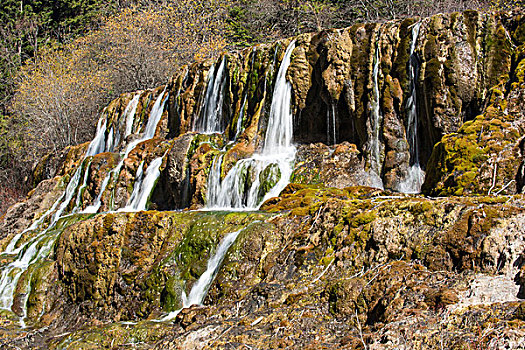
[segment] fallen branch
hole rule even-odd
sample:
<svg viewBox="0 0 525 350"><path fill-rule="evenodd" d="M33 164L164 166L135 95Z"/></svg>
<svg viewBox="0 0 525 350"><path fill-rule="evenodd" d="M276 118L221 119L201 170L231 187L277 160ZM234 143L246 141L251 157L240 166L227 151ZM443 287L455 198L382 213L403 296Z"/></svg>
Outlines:
<svg viewBox="0 0 525 350"><path fill-rule="evenodd" d="M368 349L363 336L361 327L360 322L358 317L358 313L356 308L355 312L356 322L358 326L358 328L360 339L363 345L365 350L367 350Z"/></svg>
<svg viewBox="0 0 525 350"><path fill-rule="evenodd" d="M230 331L233 327L234 326L231 326L223 332L216 338L215 338L213 342L210 346L212 346L225 334Z"/></svg>
<svg viewBox="0 0 525 350"><path fill-rule="evenodd" d="M503 191L514 182L516 181L513 179L511 180L502 188L497 192L495 194L496 196Z"/></svg>
<svg viewBox="0 0 525 350"><path fill-rule="evenodd" d="M488 192L488 195L491 195L491 193L495 186L497 171L497 161L494 166L493 175L492 185Z"/></svg>
<svg viewBox="0 0 525 350"><path fill-rule="evenodd" d="M321 213L324 208L325 207L321 206L318 211L316 217L313 222L309 230L310 231L311 231L319 218L319 217Z"/></svg>
<svg viewBox="0 0 525 350"><path fill-rule="evenodd" d="M310 284L314 284L316 282L325 274L334 262L335 260L335 256L328 265L321 273L318 277L313 280Z"/></svg>

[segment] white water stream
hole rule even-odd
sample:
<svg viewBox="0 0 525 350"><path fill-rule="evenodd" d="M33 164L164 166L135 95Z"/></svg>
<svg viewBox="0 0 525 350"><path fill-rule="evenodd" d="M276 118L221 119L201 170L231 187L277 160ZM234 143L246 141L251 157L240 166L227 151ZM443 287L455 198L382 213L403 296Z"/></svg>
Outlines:
<svg viewBox="0 0 525 350"><path fill-rule="evenodd" d="M177 316L183 308L189 307L193 305L201 305L211 285L228 250L235 241L239 234L243 229L227 234L220 243L212 257L208 260L207 269L199 278L192 287L192 288L188 296L183 292L182 297L183 305L182 309L171 312L160 320L162 321L167 321L171 320Z"/></svg>
<svg viewBox="0 0 525 350"><path fill-rule="evenodd" d="M410 49L409 67L408 72L409 77L410 95L407 100L406 107L408 119L407 128L407 138L410 150L410 166L406 178L399 185L399 191L405 193L419 193L425 177L425 173L421 168L419 161L418 130L417 127L418 123L417 112L417 93L416 89L417 77L419 66L417 58L414 52L419 34L420 29L422 22L420 21L413 25L412 30L412 41Z"/></svg>
<svg viewBox="0 0 525 350"><path fill-rule="evenodd" d="M129 199L127 205L118 211L140 211L145 210L153 189L160 174L160 170L159 169L162 164L164 155L153 160L148 166L144 175L142 173L143 162L139 168L140 174L138 172L137 175L132 194Z"/></svg>
<svg viewBox="0 0 525 350"><path fill-rule="evenodd" d="M247 103L247 94L245 94L243 99L243 103L241 107L241 108L237 122L236 129L236 133L234 139L235 142L241 134L243 130L242 129L242 125L244 117L246 113Z"/></svg>
<svg viewBox="0 0 525 350"><path fill-rule="evenodd" d="M125 138L133 133L133 129L135 118L136 112L138 105L140 99L141 93L137 93L130 102L127 106L124 112L126 119Z"/></svg>
<svg viewBox="0 0 525 350"><path fill-rule="evenodd" d="M215 64L210 70L208 77L208 84L205 97L203 104L203 109L195 127L195 131L206 134L219 133L224 132L224 122L222 117L222 113L224 93L224 89L226 81L225 77L226 71L226 59L224 56L217 70Z"/></svg>
<svg viewBox="0 0 525 350"><path fill-rule="evenodd" d="M327 118L326 122L327 126L327 142L328 146L330 144L334 145L337 143L336 122L336 111L335 106L333 102L331 102L330 106L327 111Z"/></svg>
<svg viewBox="0 0 525 350"><path fill-rule="evenodd" d="M249 158L238 161L221 181L221 175L222 155L218 155L214 160L208 179L208 188L206 209L219 210L255 210L267 199L278 195L288 183L293 170L293 164L295 157L295 148L292 143L293 135L293 118L291 110L291 95L292 89L291 85L286 79L286 73L291 61L291 57L296 41L292 41L287 48L278 72L272 98L271 109L262 152ZM272 184L271 188L267 188L268 184Z"/></svg>

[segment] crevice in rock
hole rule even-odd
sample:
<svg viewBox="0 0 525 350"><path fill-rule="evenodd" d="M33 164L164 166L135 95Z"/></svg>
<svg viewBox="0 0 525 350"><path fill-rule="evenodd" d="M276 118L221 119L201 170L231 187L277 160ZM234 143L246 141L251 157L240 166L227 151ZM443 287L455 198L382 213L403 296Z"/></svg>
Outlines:
<svg viewBox="0 0 525 350"><path fill-rule="evenodd" d="M511 60L509 75L509 79L505 85L505 96L508 96L512 88L512 84L516 82L518 82L517 71L519 63L525 58L525 56L522 52L518 55L512 55Z"/></svg>
<svg viewBox="0 0 525 350"><path fill-rule="evenodd" d="M172 139L180 135L181 121L181 115L180 115L178 102L177 100L178 96L174 95L171 92L169 98L167 102L168 106L167 105L168 117L168 131L167 138ZM173 88L169 90L173 91Z"/></svg>
<svg viewBox="0 0 525 350"><path fill-rule="evenodd" d="M422 169L426 169L427 162L429 160L435 145L440 141L443 135L443 130L436 126L432 110L431 101L431 94L428 93L425 87L415 86L420 91L417 91L418 97L417 105L418 115L418 130L420 130L419 135L423 135L419 139L419 159Z"/></svg>
<svg viewBox="0 0 525 350"><path fill-rule="evenodd" d="M351 102L346 100L349 98L348 90L353 88L346 84L339 100L338 100L336 105L337 111L338 139L338 143L347 141L356 145L359 150L362 150L363 143L362 136L363 125L359 124L360 119L356 118L348 108Z"/></svg>
<svg viewBox="0 0 525 350"><path fill-rule="evenodd" d="M483 100L480 98L477 99L475 98L469 101L462 101L463 121L463 123L469 121L474 120L478 115L482 114Z"/></svg>
<svg viewBox="0 0 525 350"><path fill-rule="evenodd" d="M307 94L306 101L306 107L300 111L300 116L296 130L294 131L295 141L301 144L321 142L327 144L327 119L328 107L323 98L323 96L326 92L323 85L321 74L325 67L320 57L316 62L311 75L311 86Z"/></svg>

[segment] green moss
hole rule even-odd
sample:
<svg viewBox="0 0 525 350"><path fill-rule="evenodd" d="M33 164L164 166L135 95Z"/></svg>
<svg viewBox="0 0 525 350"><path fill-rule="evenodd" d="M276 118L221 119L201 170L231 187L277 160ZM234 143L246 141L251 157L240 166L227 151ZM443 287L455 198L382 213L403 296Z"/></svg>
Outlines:
<svg viewBox="0 0 525 350"><path fill-rule="evenodd" d="M433 58L428 61L427 62L425 70L425 76L424 78L426 83L431 85L431 88L435 84L441 80L440 69L441 71L442 66L438 59L437 58Z"/></svg>
<svg viewBox="0 0 525 350"><path fill-rule="evenodd" d="M30 277L27 301L26 305L28 318L25 322L29 323L38 322L39 317L46 311L46 307L50 307L49 302L51 286L54 282L52 277L56 262L48 260L42 260L33 265L32 264L28 270Z"/></svg>
<svg viewBox="0 0 525 350"><path fill-rule="evenodd" d="M189 158L196 154L200 147L206 144L216 149L221 149L224 145L224 139L217 134L197 134L193 139L188 149L187 156Z"/></svg>
<svg viewBox="0 0 525 350"><path fill-rule="evenodd" d="M109 349L121 347L128 348L141 348L145 343L149 343L153 344L166 336L173 326L167 323L161 322L151 322L145 321L132 325L121 323L112 323L108 325L98 326L93 326L76 331L71 333L67 333L63 336L59 338L53 338L48 342L49 349Z"/></svg>
<svg viewBox="0 0 525 350"><path fill-rule="evenodd" d="M394 60L392 64L392 77L398 79L405 92L409 95L408 78L407 69L410 56L410 48L412 40L412 30L409 28L416 23L416 19L410 18L402 21L402 22L399 28L399 35L400 41L398 45L397 51L397 55Z"/></svg>
<svg viewBox="0 0 525 350"><path fill-rule="evenodd" d="M489 33L487 35L485 39L486 43L486 49L489 53L488 55L490 58L492 63L487 72L488 82L489 86L494 86L502 83L504 84L509 79L509 75L512 53L511 43L509 41L507 37L506 29L500 24Z"/></svg>
<svg viewBox="0 0 525 350"><path fill-rule="evenodd" d="M318 165L313 162L303 162L295 164L293 173L292 173L290 181L297 184L312 185L322 184L321 171Z"/></svg>
<svg viewBox="0 0 525 350"><path fill-rule="evenodd" d="M376 216L376 213L372 211L368 211L366 212L360 213L355 216L352 217L348 222L349 226L350 226L355 228L360 226L365 225L375 220ZM348 220L348 217L345 218Z"/></svg>
<svg viewBox="0 0 525 350"><path fill-rule="evenodd" d="M277 183L281 177L280 169L277 164L271 164L262 171L259 178L260 184L258 195L258 201L262 200L262 199Z"/></svg>
<svg viewBox="0 0 525 350"><path fill-rule="evenodd" d="M161 297L161 303L163 307L164 311L169 312L177 310L183 307L183 300L181 299L182 293L184 290L184 281L177 276L169 276L162 290Z"/></svg>

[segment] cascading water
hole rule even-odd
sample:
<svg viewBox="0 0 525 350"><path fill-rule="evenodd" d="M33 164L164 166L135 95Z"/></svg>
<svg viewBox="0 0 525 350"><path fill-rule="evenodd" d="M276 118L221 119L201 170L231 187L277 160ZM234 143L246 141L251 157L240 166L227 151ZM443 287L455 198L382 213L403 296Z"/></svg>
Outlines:
<svg viewBox="0 0 525 350"><path fill-rule="evenodd" d="M220 199L219 196L221 192L221 169L223 157L222 153L214 158L210 172L208 176L207 187L208 185L208 203L219 203Z"/></svg>
<svg viewBox="0 0 525 350"><path fill-rule="evenodd" d="M114 168L108 173L103 181L97 197L93 203L93 204L85 208L82 212L85 213L96 213L100 208L103 194L112 178L118 178L119 175L125 160L129 154L138 144L154 137L156 129L164 110L164 107L169 96L165 88L162 93L157 98L151 110L149 118L142 137L129 143L120 161L115 168ZM128 136L128 131L131 131L133 123L132 118L127 115L126 136ZM133 115L136 113L136 105L132 106L138 103L138 97L135 103L133 99L126 109L130 108Z"/></svg>
<svg viewBox="0 0 525 350"><path fill-rule="evenodd" d="M216 70L214 65L210 70L208 80L208 84L204 101L202 113L198 119L195 127L195 131L206 134L219 133L224 132L224 122L222 116L223 101L224 95L224 90L226 82L226 59L224 56L219 66Z"/></svg>
<svg viewBox="0 0 525 350"><path fill-rule="evenodd" d="M20 278L25 271L36 261L48 256L57 237L57 232L51 232L57 223L62 217L78 189L82 176L82 172L88 172L89 162L85 159L101 152L104 152L106 143L105 140L106 122L101 118L98 123L96 135L89 145L83 158L70 180L63 195L58 199L48 211L28 228L14 237L8 245L3 255L16 255L12 262L2 267L0 282L0 309L11 310L14 299L14 293ZM17 245L23 235L31 231L35 230L48 219L50 220L47 227L25 242L17 247ZM24 315L20 320L24 327ZM74 207L71 212L75 212L78 208Z"/></svg>
<svg viewBox="0 0 525 350"><path fill-rule="evenodd" d="M159 122L162 116L164 108L166 102L169 97L169 93L167 91L165 87L162 92L157 98L151 110L149 118L145 128L143 137L130 144L128 148L133 149L137 144L150 139L154 137ZM133 147L131 148L131 144Z"/></svg>
<svg viewBox="0 0 525 350"><path fill-rule="evenodd" d="M214 160L208 181L207 209L222 209L226 210L245 209L250 210L257 209L264 200L278 195L289 182L293 169L293 164L295 157L295 148L292 143L293 133L293 118L290 105L292 88L290 83L286 79L286 73L291 61L291 57L296 41L292 41L287 48L278 72L272 99L270 114L263 148L261 154L255 154L250 158L238 161L221 181L220 176L222 157Z"/></svg>
<svg viewBox="0 0 525 350"><path fill-rule="evenodd" d="M240 113L237 121L236 130L236 135L235 133L234 141L238 139L238 138L241 134L242 130L242 124L245 113L246 108L247 104L247 96L246 93L243 99L243 103L241 107Z"/></svg>
<svg viewBox="0 0 525 350"><path fill-rule="evenodd" d="M370 168L368 172L368 185L383 189L383 183L381 177L382 166L381 157L381 145L380 138L382 119L380 108L380 97L378 77L380 61L379 50L379 44L378 44L375 52L373 72L373 98L371 101L370 120L370 134L368 158L370 164Z"/></svg>
<svg viewBox="0 0 525 350"><path fill-rule="evenodd" d="M124 112L124 114L126 118L125 137L129 136L133 133L133 129L135 118L136 111L137 109L141 94L137 93L130 102L127 106Z"/></svg>
<svg viewBox="0 0 525 350"><path fill-rule="evenodd" d="M108 133L108 137L106 143L105 150L110 152L113 148L115 144L115 138L114 134L115 132L113 127L111 127Z"/></svg>
<svg viewBox="0 0 525 350"><path fill-rule="evenodd" d="M86 151L86 155L85 157L94 155L105 151L105 143L106 145L105 138L106 125L107 121L106 118L100 118L98 122L96 135L88 147Z"/></svg>
<svg viewBox="0 0 525 350"><path fill-rule="evenodd" d="M213 255L208 261L207 265L207 269L194 284L188 296L183 292L182 296L183 306L182 308L186 308L195 305L201 305L210 287L229 248L233 245L239 234L243 229L229 233L225 236ZM160 320L162 321L169 321L176 317L182 309L180 309L170 313Z"/></svg>
<svg viewBox="0 0 525 350"><path fill-rule="evenodd" d="M279 69L273 93L269 120L266 132L265 141L262 154L267 156L278 154L278 155L291 153L295 154L295 148L292 144L293 132L293 118L291 110L291 102L292 86L286 79L286 73L291 62L291 57L296 41L292 41L287 48Z"/></svg>
<svg viewBox="0 0 525 350"><path fill-rule="evenodd" d="M78 188L77 195L75 203L75 208L77 209L81 207L82 196L84 191L87 186L87 184L89 176L89 171L92 159L88 159L90 160L86 166L86 171L85 169L82 185Z"/></svg>
<svg viewBox="0 0 525 350"><path fill-rule="evenodd" d="M106 141L106 133L107 121L105 113L98 122L96 135L90 143L79 165L70 179L64 192L45 213L28 228L12 238L2 255L13 258L12 262L5 265L1 268L0 283L0 309L10 310L13 306L14 294L22 274L33 264L49 255L60 231L54 229L59 221L67 216L66 211L76 194L75 206L69 212L76 213L81 203L81 193L86 184L92 156L104 152L113 150L120 139L114 136L113 128L111 128ZM163 91L160 95L152 109L142 138L131 143L126 150L126 156L139 143L153 137L167 98L163 98L167 91ZM151 190L155 182L154 177L158 177L158 169L162 163L162 157L155 160L149 165L142 185L136 200L129 204L135 210L144 207L147 200L146 192ZM28 296L21 296L21 305L23 305L23 314L21 318L21 324L25 327L24 320L26 314L25 305ZM30 235L32 231L36 231L34 235L20 245L19 242L24 235ZM132 104L131 109L136 109ZM42 231L37 231L40 226ZM47 227L43 227L47 223Z"/></svg>
<svg viewBox="0 0 525 350"><path fill-rule="evenodd" d="M137 173L136 180L132 194L129 199L126 206L119 211L137 211L146 210L147 202L151 194L153 188L160 174L159 168L162 165L163 157L164 156L157 158L150 163L144 175L142 173L143 162L141 164Z"/></svg>
<svg viewBox="0 0 525 350"><path fill-rule="evenodd" d="M410 49L409 64L408 70L410 94L406 104L407 116L407 139L409 144L410 154L410 164L405 180L399 184L399 191L406 193L419 193L425 177L425 173L421 168L419 161L418 136L418 132L417 127L418 123L417 112L417 93L416 86L419 70L419 64L417 56L415 52L416 45L420 29L422 22L420 21L413 25L412 30L412 41Z"/></svg>

